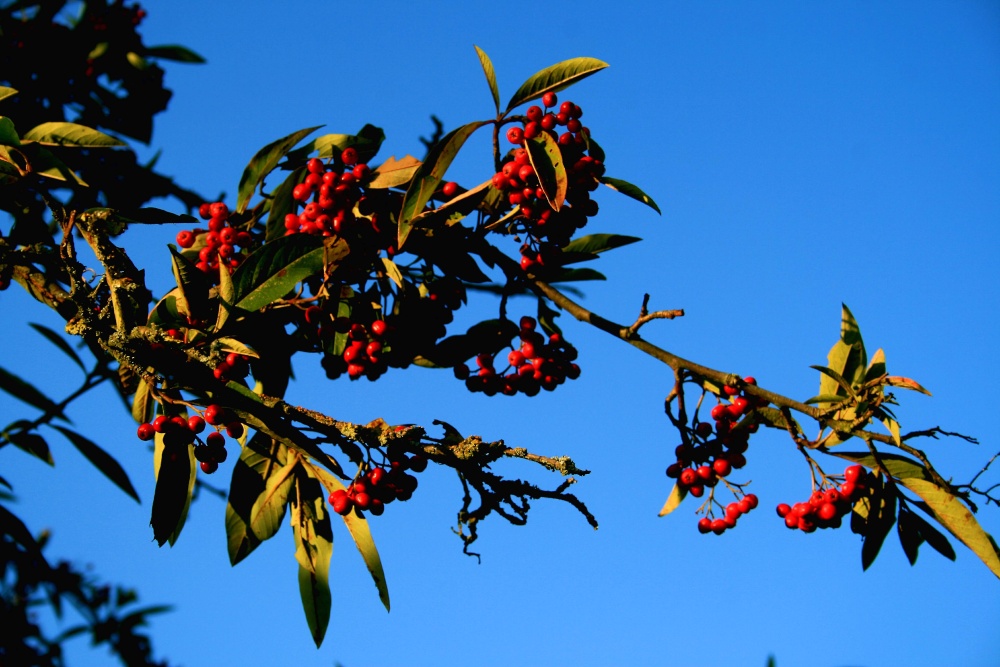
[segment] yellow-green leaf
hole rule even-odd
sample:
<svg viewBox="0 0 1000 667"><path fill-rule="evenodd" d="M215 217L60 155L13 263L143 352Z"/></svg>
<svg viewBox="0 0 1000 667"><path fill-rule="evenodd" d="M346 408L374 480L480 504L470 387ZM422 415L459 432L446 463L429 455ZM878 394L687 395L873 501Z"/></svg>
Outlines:
<svg viewBox="0 0 1000 667"><path fill-rule="evenodd" d="M662 517L674 511L680 504L687 495L687 490L681 488L679 484L675 484L658 516Z"/></svg>

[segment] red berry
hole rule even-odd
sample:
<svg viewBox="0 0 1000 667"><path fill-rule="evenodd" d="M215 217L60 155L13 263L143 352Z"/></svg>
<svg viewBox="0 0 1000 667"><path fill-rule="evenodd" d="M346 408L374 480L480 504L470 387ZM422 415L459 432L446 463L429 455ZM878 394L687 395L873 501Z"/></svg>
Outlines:
<svg viewBox="0 0 1000 667"><path fill-rule="evenodd" d="M524 142L524 134L522 128L515 126L508 129L506 135L507 138L510 143L519 145Z"/></svg>
<svg viewBox="0 0 1000 667"><path fill-rule="evenodd" d="M715 534L720 535L726 530L727 526L723 519L714 519L711 523L711 529Z"/></svg>
<svg viewBox="0 0 1000 667"><path fill-rule="evenodd" d="M546 108L551 108L555 106L558 101L556 93L552 91L548 91L542 95L542 102Z"/></svg>
<svg viewBox="0 0 1000 667"><path fill-rule="evenodd" d="M212 404L207 406L204 413L204 418L207 423L214 426L222 425L225 421L225 409L218 405Z"/></svg>
<svg viewBox="0 0 1000 667"><path fill-rule="evenodd" d="M194 232L187 230L178 233L176 239L177 244L182 248L190 248L194 245L195 239Z"/></svg>
<svg viewBox="0 0 1000 667"><path fill-rule="evenodd" d="M139 425L137 432L137 436L140 440L145 441L151 440L155 437L156 431L151 423L144 423Z"/></svg>
<svg viewBox="0 0 1000 667"><path fill-rule="evenodd" d="M187 421L187 427L192 433L198 434L204 431L206 425L204 419L197 415L192 415Z"/></svg>
<svg viewBox="0 0 1000 667"><path fill-rule="evenodd" d="M679 481L680 484L685 487L691 487L699 481L696 471L690 468L686 468L680 472Z"/></svg>
<svg viewBox="0 0 1000 667"><path fill-rule="evenodd" d="M218 467L218 463L215 461L204 461L200 463L200 467L203 472L207 474L211 474L217 471Z"/></svg>
<svg viewBox="0 0 1000 667"><path fill-rule="evenodd" d="M707 517L702 517L698 522L697 526L700 533L705 534L711 532L712 528L712 520Z"/></svg>
<svg viewBox="0 0 1000 667"><path fill-rule="evenodd" d="M372 334L377 337L382 337L387 331L388 327L385 321L380 319L373 321L369 328Z"/></svg>
<svg viewBox="0 0 1000 667"><path fill-rule="evenodd" d="M791 513L791 508L788 504L782 503L777 506L776 510L779 517L785 518Z"/></svg>
<svg viewBox="0 0 1000 667"><path fill-rule="evenodd" d="M240 438L244 434L245 430L244 425L240 422L234 421L227 424L226 428L226 432L229 437L234 438Z"/></svg>
<svg viewBox="0 0 1000 667"><path fill-rule="evenodd" d="M459 185L455 182L446 182L442 187L442 193L444 197L449 198L453 197L456 193Z"/></svg>
<svg viewBox="0 0 1000 667"><path fill-rule="evenodd" d="M831 521L838 513L836 506L829 502L824 502L819 508L817 514L819 518L825 521Z"/></svg>
<svg viewBox="0 0 1000 667"><path fill-rule="evenodd" d="M350 166L355 165L358 161L358 154L357 150L353 147L348 147L342 151L341 155L341 159L345 165Z"/></svg>
<svg viewBox="0 0 1000 667"><path fill-rule="evenodd" d="M721 477L724 477L728 475L732 472L732 464L726 459L719 458L714 461L712 465L713 470Z"/></svg>
<svg viewBox="0 0 1000 667"><path fill-rule="evenodd" d="M844 475L845 481L857 483L857 481L863 477L865 470L863 466L857 465L852 465L845 469Z"/></svg>

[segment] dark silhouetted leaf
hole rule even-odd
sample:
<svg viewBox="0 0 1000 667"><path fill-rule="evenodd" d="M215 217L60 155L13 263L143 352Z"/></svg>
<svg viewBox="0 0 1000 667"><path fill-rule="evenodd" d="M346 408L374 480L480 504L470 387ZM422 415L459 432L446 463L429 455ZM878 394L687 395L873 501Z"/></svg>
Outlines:
<svg viewBox="0 0 1000 667"><path fill-rule="evenodd" d="M175 45L159 45L161 46L148 47L144 50L147 57L167 59L178 62L200 64L207 62L203 57L191 50L183 46Z"/></svg>
<svg viewBox="0 0 1000 667"><path fill-rule="evenodd" d="M7 433L6 436L8 440L20 449L36 457L50 465L54 465L54 461L49 446L43 437L37 434L24 431L19 431L12 433Z"/></svg>
<svg viewBox="0 0 1000 667"><path fill-rule="evenodd" d="M919 527L914 519L915 515L909 510L902 506L899 512L897 522L897 531L903 551L911 565L914 566L917 560L919 547L923 540L920 534Z"/></svg>
<svg viewBox="0 0 1000 667"><path fill-rule="evenodd" d="M166 446L162 433L155 436L154 459L154 470L156 478L151 519L155 541L162 547L168 540L172 546L176 541L185 523L195 481L196 463L191 445L172 443Z"/></svg>
<svg viewBox="0 0 1000 667"><path fill-rule="evenodd" d="M295 186L303 180L307 171L305 167L299 167L292 171L288 176L272 193L271 206L268 214L265 235L265 239L268 243L284 236L286 231L285 216L291 213L295 213L297 204L292 197L292 192Z"/></svg>
<svg viewBox="0 0 1000 667"><path fill-rule="evenodd" d="M70 421L63 413L61 408L53 401L43 394L32 385L0 367L0 389L20 400L46 413L50 413L68 422Z"/></svg>
<svg viewBox="0 0 1000 667"><path fill-rule="evenodd" d="M61 433L103 474L117 486L138 502L141 502L136 491L129 479L127 474L118 461L102 448L85 437L74 431L54 424L53 428Z"/></svg>
<svg viewBox="0 0 1000 667"><path fill-rule="evenodd" d="M614 190L619 192L648 206L662 216L662 212L653 199L638 187L626 181L609 177L600 177L600 182Z"/></svg>
<svg viewBox="0 0 1000 667"><path fill-rule="evenodd" d="M80 357L64 338L54 331L43 325L35 323L29 323L30 326L52 343L73 360L86 373L86 369Z"/></svg>
<svg viewBox="0 0 1000 667"><path fill-rule="evenodd" d="M596 254L641 241L641 239L637 237L615 234L602 233L600 234L591 234L573 240L562 249L563 253L575 253Z"/></svg>

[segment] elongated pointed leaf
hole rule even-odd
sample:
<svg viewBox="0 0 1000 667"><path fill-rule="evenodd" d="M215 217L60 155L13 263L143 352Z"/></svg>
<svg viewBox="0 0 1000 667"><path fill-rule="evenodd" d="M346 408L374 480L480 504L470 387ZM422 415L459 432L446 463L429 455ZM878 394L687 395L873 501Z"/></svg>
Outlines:
<svg viewBox="0 0 1000 667"><path fill-rule="evenodd" d="M30 164L30 170L42 177L74 184L86 187L87 183L68 167L65 163L41 144L33 143L21 145L21 151Z"/></svg>
<svg viewBox="0 0 1000 667"><path fill-rule="evenodd" d="M917 562L919 547L923 540L919 530L918 517L904 506L900 508L897 521L897 533L905 555L912 566Z"/></svg>
<svg viewBox="0 0 1000 667"><path fill-rule="evenodd" d="M92 148L105 147L125 146L126 144L120 140L86 126L70 122L45 122L29 130L21 137L22 141L34 141L44 145L54 145L84 147Z"/></svg>
<svg viewBox="0 0 1000 667"><path fill-rule="evenodd" d="M499 92L496 80L494 67L488 55L479 46L474 46L489 86L495 105L498 115L500 110L500 103Z"/></svg>
<svg viewBox="0 0 1000 667"><path fill-rule="evenodd" d="M29 325L53 344L69 357L86 373L86 369L80 357L65 339L53 330L40 324L34 323L29 323Z"/></svg>
<svg viewBox="0 0 1000 667"><path fill-rule="evenodd" d="M268 243L284 236L286 231L285 219L287 215L296 211L297 204L292 197L293 190L305 177L307 169L303 166L292 171L285 179L272 193L271 206L268 212L265 234L265 239Z"/></svg>
<svg viewBox="0 0 1000 667"><path fill-rule="evenodd" d="M393 155L373 171L371 179L367 185L367 189L381 189L396 188L410 182L422 164L419 160L409 154L398 160Z"/></svg>
<svg viewBox="0 0 1000 667"><path fill-rule="evenodd" d="M215 330L217 333L221 330L235 306L235 287L228 267L224 263L220 262L219 267L219 281L218 292L219 307L216 319Z"/></svg>
<svg viewBox="0 0 1000 667"><path fill-rule="evenodd" d="M644 204L655 210L659 214L663 215L660 209L653 199L637 186L624 180L604 176L600 178L600 182L614 190L619 192Z"/></svg>
<svg viewBox="0 0 1000 667"><path fill-rule="evenodd" d="M919 515L915 513L910 513L911 518L924 541L943 556L953 561L956 559L956 554L952 546L945 536Z"/></svg>
<svg viewBox="0 0 1000 667"><path fill-rule="evenodd" d="M367 123L356 135L332 134L317 138L313 144L313 150L317 152L320 158L327 158L334 157L339 159L342 151L348 147L354 147L358 153L358 162L367 163L376 155L385 139L385 133L381 128Z"/></svg>
<svg viewBox="0 0 1000 667"><path fill-rule="evenodd" d="M208 297L211 284L206 275L189 260L176 250L171 243L169 247L172 257L172 270L179 291L175 294L177 311L181 314L188 315L197 320L204 319L208 314L209 301Z"/></svg>
<svg viewBox="0 0 1000 667"><path fill-rule="evenodd" d="M913 379L896 376L891 376L886 378L886 383L890 385L920 392L931 397L932 394Z"/></svg>
<svg viewBox="0 0 1000 667"><path fill-rule="evenodd" d="M842 391L841 394L852 397L857 397L856 393L849 383L835 370L823 366L815 365L811 365L810 367L820 372L824 375L834 380Z"/></svg>
<svg viewBox="0 0 1000 667"><path fill-rule="evenodd" d="M404 198L399 218L397 249L402 248L411 230L411 221L422 212L433 194L437 189L451 163L469 136L478 129L490 123L489 121L480 121L464 125L450 132L431 148L426 159L417 170Z"/></svg>
<svg viewBox="0 0 1000 667"><path fill-rule="evenodd" d="M131 414L134 420L140 424L147 422L151 420L155 404L150 391L150 386L144 379L140 379L133 397L132 408Z"/></svg>
<svg viewBox="0 0 1000 667"><path fill-rule="evenodd" d="M196 465L192 446L186 444L164 443L164 435L158 433L155 438L154 457L154 471L156 478L151 518L155 541L161 546L168 542L172 545L176 542L184 525L190 504L195 481Z"/></svg>
<svg viewBox="0 0 1000 667"><path fill-rule="evenodd" d="M864 539L861 553L863 570L867 570L875 560L887 535L895 522L896 514L896 491L889 485L883 484L880 478L869 475L869 479L879 479L878 483L871 483L868 490L869 510L863 534Z"/></svg>
<svg viewBox="0 0 1000 667"><path fill-rule="evenodd" d="M564 203L568 187L568 181L565 163L558 142L547 133L543 133L534 138L525 141L524 146L527 151L532 167L534 168L548 203L555 211L559 211Z"/></svg>
<svg viewBox="0 0 1000 667"><path fill-rule="evenodd" d="M204 58L195 52L183 46L177 45L161 45L146 48L145 53L147 57L159 58L186 63L201 64L207 62Z"/></svg>
<svg viewBox="0 0 1000 667"><path fill-rule="evenodd" d="M587 235L573 240L562 249L562 253L577 253L596 254L641 241L638 237L606 233L600 233Z"/></svg>
<svg viewBox="0 0 1000 667"><path fill-rule="evenodd" d="M886 364L885 353L880 347L873 356L865 373L864 380L866 383L882 376L886 375Z"/></svg>
<svg viewBox="0 0 1000 667"><path fill-rule="evenodd" d="M42 393L32 385L0 367L0 389L14 397L46 413L50 413L60 418L64 421L69 422L62 410L57 404Z"/></svg>
<svg viewBox="0 0 1000 667"><path fill-rule="evenodd" d="M120 220L128 224L150 224L154 225L163 224L192 223L197 224L198 219L193 216L186 214L178 214L154 207L143 207L124 211L116 211L115 213ZM89 209L88 212L94 211L100 209Z"/></svg>
<svg viewBox="0 0 1000 667"><path fill-rule="evenodd" d="M680 485L675 484L664 505L657 516L663 517L672 512L679 507L681 503L687 495L687 490L680 487Z"/></svg>
<svg viewBox="0 0 1000 667"><path fill-rule="evenodd" d="M20 449L38 458L51 466L54 466L54 461L49 447L45 439L38 434L25 431L19 431L12 433L7 433L6 436L8 440Z"/></svg>
<svg viewBox="0 0 1000 667"><path fill-rule="evenodd" d="M250 518L250 527L257 539L262 542L274 536L279 528L284 516L289 494L293 487L295 470L298 465L298 460L293 458L280 468L273 468L270 475L266 480L264 491L259 495L251 509Z"/></svg>
<svg viewBox="0 0 1000 667"><path fill-rule="evenodd" d="M605 275L595 270L588 268L579 268L577 269L562 269L550 278L548 282L555 283L596 280L607 280Z"/></svg>
<svg viewBox="0 0 1000 667"><path fill-rule="evenodd" d="M265 492L266 486L265 480L271 477L273 471L284 466L287 461L287 450L283 444L274 441L257 431L242 450L233 470L226 512L226 526L229 557L232 565L237 564L252 552L262 542L250 528L252 510L258 498Z"/></svg>
<svg viewBox="0 0 1000 667"><path fill-rule="evenodd" d="M21 145L20 139L13 122L10 118L4 116L0 116L0 145L16 147Z"/></svg>
<svg viewBox="0 0 1000 667"><path fill-rule="evenodd" d="M0 101L15 95L19 92L15 89L10 87L4 86L0 86Z"/></svg>
<svg viewBox="0 0 1000 667"><path fill-rule="evenodd" d="M299 565L298 578L301 598L308 625L317 647L321 645L330 619L332 604L328 578L333 548L333 534L322 485L314 478L307 475L299 475L294 478L298 487L292 501L292 524L296 547L295 557Z"/></svg>
<svg viewBox="0 0 1000 667"><path fill-rule="evenodd" d="M284 296L293 289L297 283L310 276L321 272L325 264L336 265L350 252L347 243L342 239L332 237L324 241L306 234L296 234L280 238L267 244L249 256L239 267L233 275L235 306L243 310L255 311Z"/></svg>
<svg viewBox="0 0 1000 667"><path fill-rule="evenodd" d="M576 57L550 66L538 72L524 82L511 98L506 109L507 113L516 107L540 97L546 92L560 90L607 67L607 63L591 57Z"/></svg>
<svg viewBox="0 0 1000 667"><path fill-rule="evenodd" d="M137 492L130 481L127 474L118 461L102 448L82 435L70 429L57 425L52 426L61 433L103 474L137 502L140 502Z"/></svg>
<svg viewBox="0 0 1000 667"><path fill-rule="evenodd" d="M900 480L906 487L922 498L933 513L934 518L981 559L996 577L1000 578L1000 550L993 539L981 526L966 506L954 495L931 481L915 478L905 478Z"/></svg>
<svg viewBox="0 0 1000 667"><path fill-rule="evenodd" d="M391 609L388 589L383 568L380 557L369 529L368 523L363 516L353 512L342 518L370 573L377 588L381 600L387 611ZM331 493L339 489L346 490L345 484L325 470L311 465L306 465L307 472L321 481L327 492Z"/></svg>
<svg viewBox="0 0 1000 667"><path fill-rule="evenodd" d="M258 151L253 157L245 169L239 184L237 202L237 212L244 213L256 189L292 148L304 138L323 126L315 126L300 130L269 144Z"/></svg>

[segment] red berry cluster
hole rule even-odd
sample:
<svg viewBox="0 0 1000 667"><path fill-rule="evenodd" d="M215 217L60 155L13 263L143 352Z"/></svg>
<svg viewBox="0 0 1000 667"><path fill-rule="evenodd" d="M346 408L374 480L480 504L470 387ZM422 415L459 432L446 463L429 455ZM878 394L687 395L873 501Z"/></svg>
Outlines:
<svg viewBox="0 0 1000 667"><path fill-rule="evenodd" d="M702 517L697 524L699 532L703 534L711 532L720 535L728 529L735 527L739 517L750 512L758 506L758 497L754 494L746 494L740 500L729 503L725 509L725 514L724 518L718 518Z"/></svg>
<svg viewBox="0 0 1000 667"><path fill-rule="evenodd" d="M249 357L236 353L231 352L226 357L226 359L219 363L213 371L214 376L222 382L237 381L243 380L250 373L249 361Z"/></svg>
<svg viewBox="0 0 1000 667"><path fill-rule="evenodd" d="M354 510L367 511L376 516L380 516L384 511L385 505L396 500L405 501L410 499L418 484L417 478L406 471L418 473L426 469L427 459L421 455L407 456L401 453L391 456L388 467L373 467L354 481L346 489L338 489L330 494L329 501L334 511L341 515L346 515Z"/></svg>
<svg viewBox="0 0 1000 667"><path fill-rule="evenodd" d="M305 208L299 213L289 213L284 217L285 235L299 233L327 236L342 235L348 231L356 219L354 208L364 196L360 184L370 176L370 170L367 164L358 162L359 157L356 148L348 147L341 152L340 161L334 165L325 165L318 157L308 160L305 181L296 185L292 192L292 199Z"/></svg>
<svg viewBox="0 0 1000 667"><path fill-rule="evenodd" d="M507 356L508 365L504 372L498 373L494 366L494 356L486 353L479 354L476 358L478 369L474 376L465 364L455 367L456 378L464 379L468 389L473 392L481 391L490 396L500 393L511 396L520 392L530 396L537 395L542 388L550 392L567 379L577 379L580 374L580 368L574 361L577 357L577 349L565 341L559 332L550 334L547 343L543 334L537 330L536 320L528 315L520 319L519 338L521 342L518 349L511 349Z"/></svg>
<svg viewBox="0 0 1000 667"><path fill-rule="evenodd" d="M245 249L254 243L252 237L247 231L237 230L228 224L230 212L225 203L221 202L203 203L198 210L201 218L208 221L208 231L202 229L186 230L179 232L176 237L176 242L183 249L198 249L198 260L195 265L202 271L217 278L220 263L224 263L230 270L238 267L244 257L236 248Z"/></svg>
<svg viewBox="0 0 1000 667"><path fill-rule="evenodd" d="M389 328L384 320L378 319L367 325L357 322L349 325L347 345L340 357L328 356L324 358L324 368L332 379L345 372L352 381L364 376L375 381L389 368L383 355L385 348L384 338ZM310 317L307 311L306 318Z"/></svg>
<svg viewBox="0 0 1000 667"><path fill-rule="evenodd" d="M859 465L850 465L844 471L844 482L839 485L817 490L812 493L808 501L796 503L790 506L784 503L778 505L776 509L779 517L783 518L787 527L809 533L813 532L818 528L837 528L841 526L842 519L850 510L866 488L865 481L866 472L864 467Z"/></svg>
<svg viewBox="0 0 1000 667"><path fill-rule="evenodd" d="M177 415L170 417L160 414L150 423L141 423L137 430L137 437L143 441L152 440L158 432L163 435L165 445L190 445L197 442L194 452L203 472L210 474L218 470L218 465L226 460L225 436L218 430L224 428L229 437L238 438L244 434L244 425L234 418L222 407L214 404L206 407L204 416L194 415L188 418ZM217 430L210 432L203 441L198 437L206 428L206 424L217 427Z"/></svg>
<svg viewBox="0 0 1000 667"><path fill-rule="evenodd" d="M517 146L492 180L494 187L505 193L509 204L520 207L520 216L527 232L534 240L546 238L557 247L564 247L575 230L585 226L588 218L597 214L597 205L588 194L597 188L605 170L602 161L586 153L589 149L589 130L581 124L582 108L569 101L564 101L556 111L557 95L549 91L541 98L545 108L535 105L527 109L522 126L510 127L506 134L508 141ZM569 166L568 173L569 180L565 205L557 212L550 208L524 143L545 132L558 142L564 163ZM556 129L560 127L566 128L561 134Z"/></svg>

